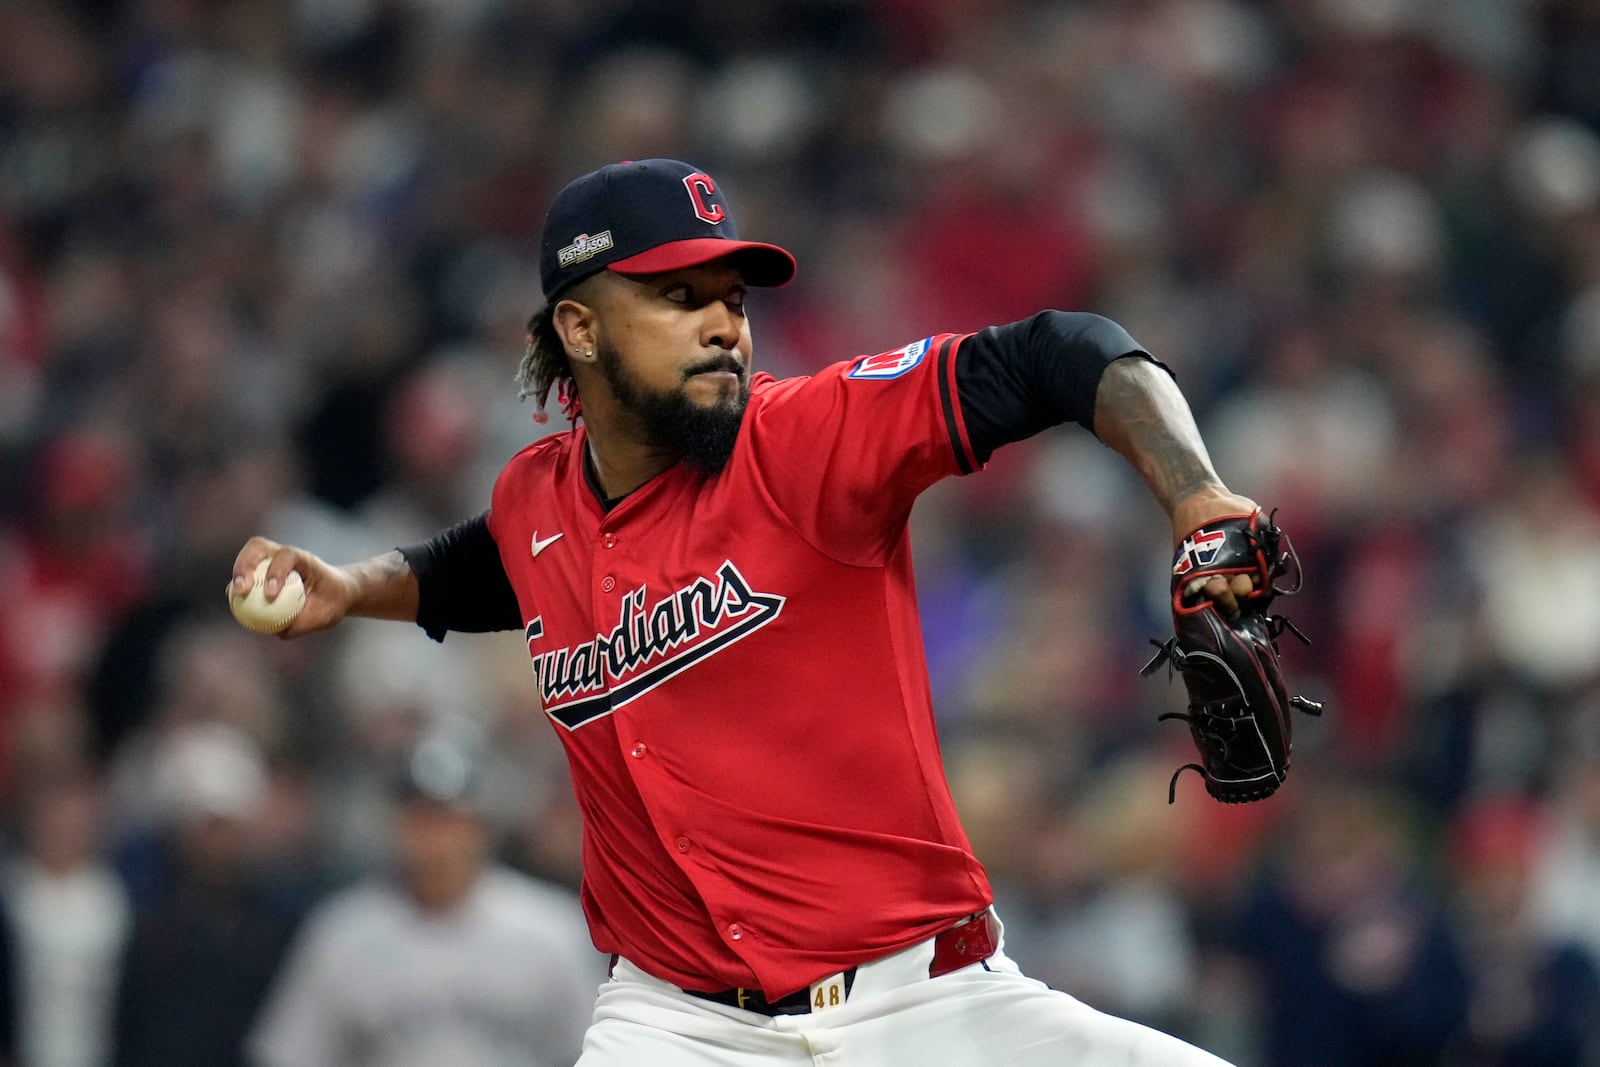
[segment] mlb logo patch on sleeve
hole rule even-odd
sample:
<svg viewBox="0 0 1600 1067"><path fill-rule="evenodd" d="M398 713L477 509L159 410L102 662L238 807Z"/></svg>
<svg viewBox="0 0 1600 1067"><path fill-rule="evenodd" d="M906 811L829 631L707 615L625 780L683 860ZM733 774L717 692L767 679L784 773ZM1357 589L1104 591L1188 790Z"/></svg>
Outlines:
<svg viewBox="0 0 1600 1067"><path fill-rule="evenodd" d="M845 377L855 379L887 380L897 378L914 368L923 360L932 338L927 338L889 352L861 358Z"/></svg>

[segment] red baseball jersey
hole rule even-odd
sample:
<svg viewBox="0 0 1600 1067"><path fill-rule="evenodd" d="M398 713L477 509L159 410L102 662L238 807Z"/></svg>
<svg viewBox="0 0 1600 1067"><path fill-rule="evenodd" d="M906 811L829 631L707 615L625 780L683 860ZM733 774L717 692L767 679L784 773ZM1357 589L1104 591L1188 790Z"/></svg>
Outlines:
<svg viewBox="0 0 1600 1067"><path fill-rule="evenodd" d="M544 709L563 740L584 825L582 900L597 945L680 987L709 991L744 985L778 997L842 969L907 947L991 903L991 887L959 824L940 758L914 590L907 521L915 497L938 478L976 467L955 389L954 360L964 338L942 334L891 352L837 364L812 377L779 380L757 373L737 445L724 471L710 478L679 463L604 511L584 475L585 428L543 439L515 456L497 480L488 523L521 609L532 667Z"/></svg>

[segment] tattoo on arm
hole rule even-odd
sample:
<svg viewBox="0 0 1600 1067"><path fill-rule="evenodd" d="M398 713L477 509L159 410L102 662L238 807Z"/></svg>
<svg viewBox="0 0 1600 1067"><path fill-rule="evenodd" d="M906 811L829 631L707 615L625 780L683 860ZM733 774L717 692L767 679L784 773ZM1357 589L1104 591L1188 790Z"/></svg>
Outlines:
<svg viewBox="0 0 1600 1067"><path fill-rule="evenodd" d="M1123 357L1110 363L1097 387L1094 426L1097 436L1131 463L1149 486L1163 508L1170 512L1177 501L1199 490L1222 487L1185 399L1166 371L1147 359Z"/></svg>
<svg viewBox="0 0 1600 1067"><path fill-rule="evenodd" d="M348 614L365 617L411 621L416 620L420 599L419 585L409 563L398 549L343 568L355 583L355 592Z"/></svg>
<svg viewBox="0 0 1600 1067"><path fill-rule="evenodd" d="M387 582L405 578L410 572L410 566L404 556L399 550L395 549L373 560L376 575L382 580Z"/></svg>

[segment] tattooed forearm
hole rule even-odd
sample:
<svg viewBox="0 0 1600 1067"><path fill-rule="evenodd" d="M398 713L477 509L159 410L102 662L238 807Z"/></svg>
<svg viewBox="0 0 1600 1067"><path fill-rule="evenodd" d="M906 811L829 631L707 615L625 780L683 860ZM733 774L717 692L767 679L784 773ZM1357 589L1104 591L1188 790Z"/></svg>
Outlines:
<svg viewBox="0 0 1600 1067"><path fill-rule="evenodd" d="M1222 488L1186 401L1167 372L1144 358L1126 357L1109 364L1097 389L1094 428L1100 439L1128 460L1149 486L1164 509L1170 512L1178 501L1200 490Z"/></svg>
<svg viewBox="0 0 1600 1067"><path fill-rule="evenodd" d="M386 582L405 579L411 574L410 567L404 556L399 550L395 549L372 560L375 573L380 579Z"/></svg>
<svg viewBox="0 0 1600 1067"><path fill-rule="evenodd" d="M416 577L402 553L395 550L342 568L352 582L353 590L350 614L378 618L414 621L417 616L420 594Z"/></svg>

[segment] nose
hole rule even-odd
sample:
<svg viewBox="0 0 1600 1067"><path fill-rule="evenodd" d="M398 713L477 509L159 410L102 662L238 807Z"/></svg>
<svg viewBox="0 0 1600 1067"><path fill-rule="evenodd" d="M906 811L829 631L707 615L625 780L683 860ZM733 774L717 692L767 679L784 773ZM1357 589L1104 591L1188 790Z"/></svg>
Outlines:
<svg viewBox="0 0 1600 1067"><path fill-rule="evenodd" d="M702 343L707 347L713 347L731 351L737 347L742 333L742 319L733 306L722 300L713 300L706 307L702 330Z"/></svg>

